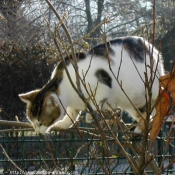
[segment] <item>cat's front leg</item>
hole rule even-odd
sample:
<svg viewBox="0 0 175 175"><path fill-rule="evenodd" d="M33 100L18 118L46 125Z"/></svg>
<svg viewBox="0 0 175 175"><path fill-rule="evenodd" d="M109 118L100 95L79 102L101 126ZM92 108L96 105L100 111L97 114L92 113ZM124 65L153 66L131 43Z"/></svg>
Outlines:
<svg viewBox="0 0 175 175"><path fill-rule="evenodd" d="M60 128L63 129L67 129L71 127L77 122L78 118L79 110L78 110L74 108L68 107L66 110L66 114L62 120L58 121L55 125L55 126Z"/></svg>

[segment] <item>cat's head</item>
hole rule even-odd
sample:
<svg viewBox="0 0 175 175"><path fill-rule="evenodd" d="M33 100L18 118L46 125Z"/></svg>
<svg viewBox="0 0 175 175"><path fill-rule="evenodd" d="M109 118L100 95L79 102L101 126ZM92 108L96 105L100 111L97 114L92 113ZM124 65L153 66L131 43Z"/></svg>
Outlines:
<svg viewBox="0 0 175 175"><path fill-rule="evenodd" d="M59 118L61 114L61 110L60 107L61 105L57 95L55 92L48 92L43 95L40 94L41 90L36 90L23 94L19 94L20 99L24 102L27 103L27 117L32 124L36 132L44 134L52 125L56 123L56 122Z"/></svg>

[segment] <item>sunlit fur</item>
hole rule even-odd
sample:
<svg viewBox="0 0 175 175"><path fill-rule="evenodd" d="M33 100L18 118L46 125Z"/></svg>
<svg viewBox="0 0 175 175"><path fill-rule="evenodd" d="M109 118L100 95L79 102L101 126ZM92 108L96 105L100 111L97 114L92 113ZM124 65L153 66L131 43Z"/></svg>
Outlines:
<svg viewBox="0 0 175 175"><path fill-rule="evenodd" d="M128 111L132 118L142 124L136 131L138 132L143 129L143 120L142 118L135 108L141 109L145 107L146 101L145 96L146 92L144 83L145 79L145 73L147 74L147 78L150 79L151 73L153 73L154 83L152 87L152 101L154 102L158 94L159 86L158 77L164 74L164 71L160 53L154 48L153 51L153 70L150 69L150 58L153 46L141 38L137 37L130 37L125 44L117 41L110 42L108 43L109 53L105 52L105 48L102 48L103 50L97 50L101 47L105 47L103 45L93 49L89 52L85 53L86 58L78 62L79 75L85 82L88 93L85 89L82 83L80 83L82 91L87 100L95 110L96 109L92 100L90 97L94 96L96 102L99 106L104 99L108 102L103 104L103 108L109 108L109 105L114 108L119 106ZM52 79L56 76L60 76L61 80L58 88L54 91L47 92L44 97L41 112L39 116L32 116L31 109L35 98L39 90L29 92L29 93L19 95L22 100L27 103L27 116L37 132L44 133L49 130L49 128L55 125L59 126L61 128L69 128L76 119L79 111L86 109L86 104L84 104L72 87L65 70L63 69L58 70L57 66L52 74L51 79ZM96 75L97 70L103 69L111 79L111 86L106 79L101 81ZM75 85L76 81L75 71L71 63L66 66L70 76ZM140 50L139 45L144 43L145 50ZM146 111L141 111L142 115L146 117ZM109 58L110 62L112 72L109 68ZM126 97L125 92L130 100ZM121 87L117 84L120 83ZM129 102L132 101L133 105ZM154 76L155 72L157 76ZM101 51L103 52L98 54Z"/></svg>
<svg viewBox="0 0 175 175"><path fill-rule="evenodd" d="M29 120L32 124L34 128L37 133L45 133L49 126L50 127L58 117L60 114L60 108L58 104L59 102L57 101L56 103L55 98L55 94L50 92L51 93L46 94L42 107L40 117L39 115L37 119L36 117L32 115L31 108L32 110L33 104L34 98L35 98L39 91L40 90L35 90L37 91L32 91L28 93L24 94L20 94L19 96L23 101L27 103L27 116Z"/></svg>

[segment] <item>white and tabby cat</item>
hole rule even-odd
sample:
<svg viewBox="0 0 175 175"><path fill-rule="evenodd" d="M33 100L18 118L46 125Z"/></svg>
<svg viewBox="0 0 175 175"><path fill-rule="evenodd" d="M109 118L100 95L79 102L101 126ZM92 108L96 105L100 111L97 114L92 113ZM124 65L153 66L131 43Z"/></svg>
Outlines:
<svg viewBox="0 0 175 175"><path fill-rule="evenodd" d="M118 105L127 111L137 122L142 123L143 121L139 114L122 91L113 74L117 77L127 95L138 110L145 116L146 114L145 108L146 102L145 96L146 92L143 80L145 81L145 73L147 73L149 80L151 72L153 74L154 82L152 88L152 99L155 100L158 94L159 86L158 77L164 74L164 70L160 53L149 43L140 37L121 37L102 44L98 45L86 53L80 53L76 54L79 73L80 77L85 80L86 86L89 92L94 94L97 104L99 104L106 99L108 104L104 103L102 107L108 108L110 104L114 109ZM72 87L62 63L59 63L56 67L52 74L51 79L42 89L29 92L25 94L20 94L19 96L23 101L27 103L27 117L34 127L36 132L44 133L49 130L50 127L56 124L62 128L69 128L76 119L79 111L84 110L86 105L84 104ZM76 85L76 78L74 68L70 62L71 56L65 58L66 65L72 80ZM95 110L95 107L87 92L81 83L81 87L84 95ZM150 61L151 55L153 58L153 70L150 69ZM112 72L109 68L109 59L111 64ZM137 133L142 127L136 129Z"/></svg>

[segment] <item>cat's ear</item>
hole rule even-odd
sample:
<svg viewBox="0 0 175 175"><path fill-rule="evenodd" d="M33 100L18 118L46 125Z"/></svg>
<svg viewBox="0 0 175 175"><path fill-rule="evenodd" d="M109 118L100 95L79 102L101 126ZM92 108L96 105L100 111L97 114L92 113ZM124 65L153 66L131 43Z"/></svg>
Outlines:
<svg viewBox="0 0 175 175"><path fill-rule="evenodd" d="M34 100L39 91L40 90L34 90L36 91L27 92L29 93L20 94L18 95L21 100L26 103L32 103Z"/></svg>
<svg viewBox="0 0 175 175"><path fill-rule="evenodd" d="M59 100L56 94L54 93L50 93L47 95L46 96L44 99L44 105L49 106L54 106L55 107L59 105Z"/></svg>

